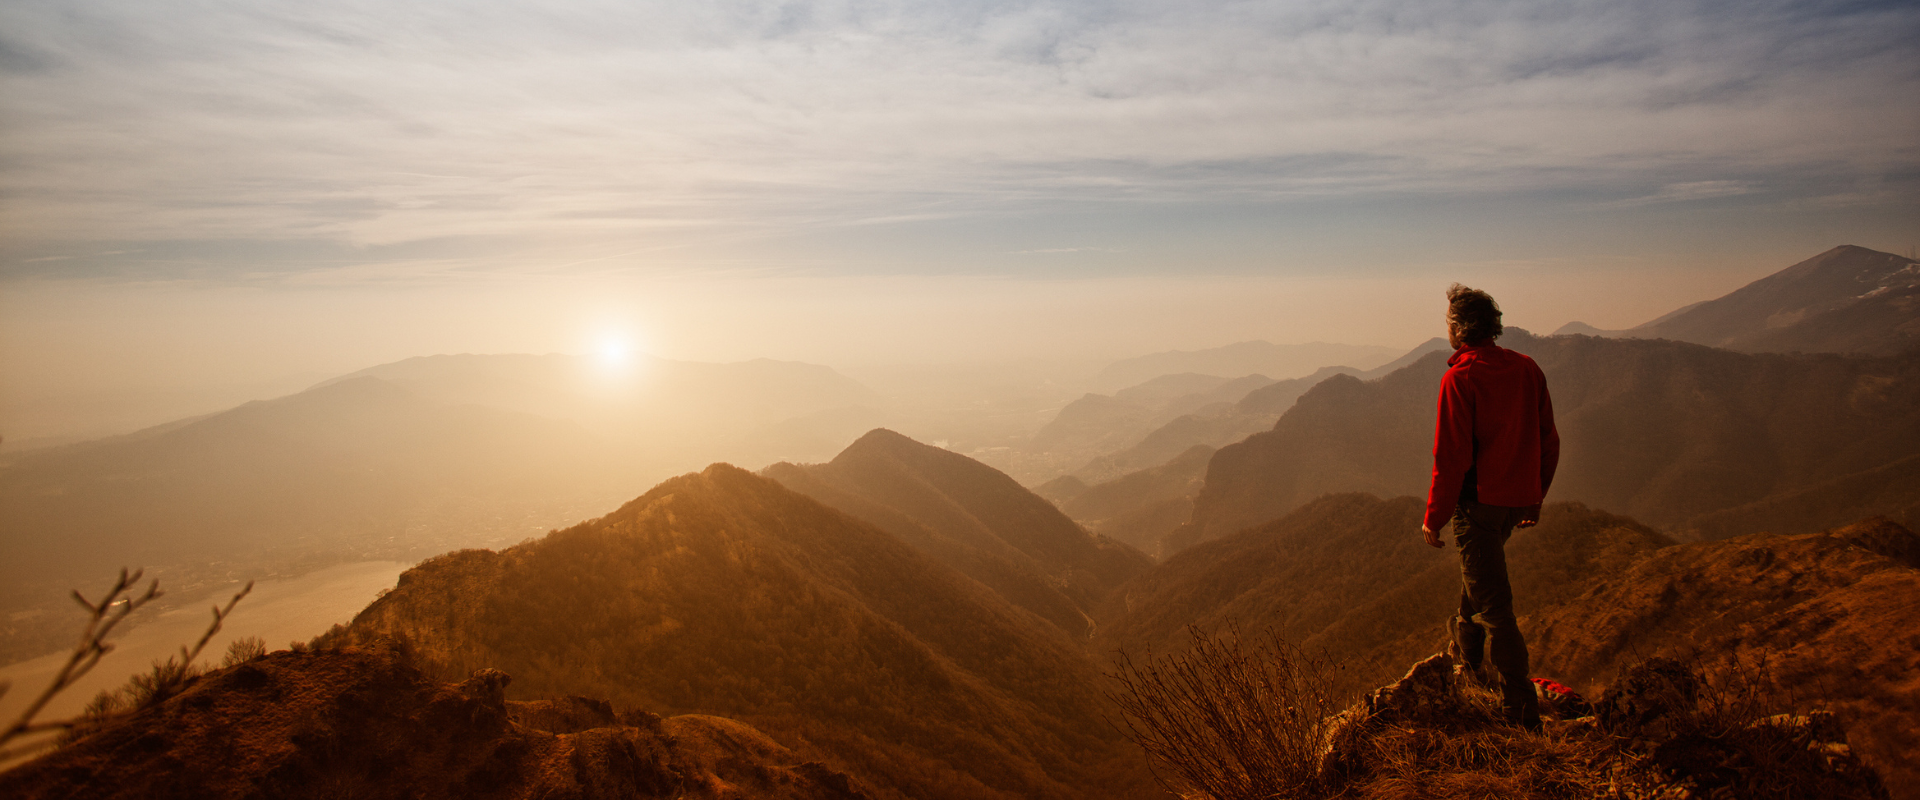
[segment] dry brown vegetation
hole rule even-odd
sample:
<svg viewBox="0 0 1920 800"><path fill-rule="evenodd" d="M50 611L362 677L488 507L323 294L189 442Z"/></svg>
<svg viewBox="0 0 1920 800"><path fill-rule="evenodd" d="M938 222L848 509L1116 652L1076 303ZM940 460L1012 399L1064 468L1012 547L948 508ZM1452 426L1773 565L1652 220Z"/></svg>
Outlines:
<svg viewBox="0 0 1920 800"><path fill-rule="evenodd" d="M1528 800L1590 800L1594 798L1719 797L1767 800L1798 798L1887 798L1877 776L1850 753L1839 725L1825 712L1798 714L1760 663L1710 671L1662 658L1635 664L1620 674L1591 717L1550 720L1543 732L1526 731L1505 721L1498 695L1462 678L1444 655L1426 658L1395 683L1376 690L1342 712L1326 700L1326 665L1268 633L1246 643L1235 632L1223 637L1198 637L1194 647L1176 656L1119 664L1117 698L1131 728L1173 790L1188 800L1327 800L1452 800L1456 798L1512 798Z"/></svg>
<svg viewBox="0 0 1920 800"><path fill-rule="evenodd" d="M1334 690L1333 664L1323 656L1311 656L1269 630L1247 639L1235 627L1213 636L1192 628L1193 645L1183 652L1156 658L1150 651L1137 662L1127 653L1118 654L1109 695L1136 742L1163 769L1155 773L1171 791L1202 794L1217 800L1261 800L1265 798L1314 796L1322 789L1318 765L1335 714L1345 705Z"/></svg>
<svg viewBox="0 0 1920 800"><path fill-rule="evenodd" d="M405 800L512 800L516 798L681 798L691 800L871 800L853 778L798 756L745 724L707 717L666 718L577 696L519 704L503 698L511 676L488 669L457 683L434 682L417 669L403 644L387 640L366 648L279 651L208 672L170 698L104 722L88 735L43 757L0 774L0 796L25 799L192 800L220 797Z"/></svg>

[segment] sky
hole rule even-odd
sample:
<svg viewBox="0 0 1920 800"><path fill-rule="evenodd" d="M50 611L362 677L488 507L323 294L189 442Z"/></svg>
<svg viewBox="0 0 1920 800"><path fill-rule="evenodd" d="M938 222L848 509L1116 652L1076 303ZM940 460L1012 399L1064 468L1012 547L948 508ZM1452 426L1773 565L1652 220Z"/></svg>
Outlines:
<svg viewBox="0 0 1920 800"><path fill-rule="evenodd" d="M1514 324L1546 333L1570 320L1627 328L1845 243L1906 254L1920 238L1920 10L1902 2L1360 0L1356 2L368 2L8 0L0 17L0 436L100 435L288 390L376 363L437 352L580 352L614 341L667 357L712 360L771 357L837 365L912 361L1119 357L1256 339L1412 346L1436 333L1440 291L1456 280L1492 290Z"/></svg>

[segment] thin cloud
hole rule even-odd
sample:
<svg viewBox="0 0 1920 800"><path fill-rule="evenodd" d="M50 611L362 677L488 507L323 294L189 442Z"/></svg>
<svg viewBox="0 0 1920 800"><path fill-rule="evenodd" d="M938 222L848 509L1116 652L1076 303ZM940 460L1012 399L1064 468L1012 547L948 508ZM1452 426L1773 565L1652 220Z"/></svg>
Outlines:
<svg viewBox="0 0 1920 800"><path fill-rule="evenodd" d="M512 236L534 248L653 235L690 250L788 231L1024 213L1028 209L1125 203L1244 202L1335 197L1430 197L1591 190L1619 196L1658 182L1665 187L1629 202L1656 203L1786 191L1773 174L1820 170L1851 186L1915 172L1920 111L1890 100L1920 90L1911 54L1920 10L1900 3L1813 10L1795 3L1579 2L1541 6L1484 0L1147 4L814 2L784 3L328 3L157 0L138 4L25 0L0 7L0 88L7 100L0 149L10 191L0 198L0 233L17 242L197 240L334 240L354 248Z"/></svg>

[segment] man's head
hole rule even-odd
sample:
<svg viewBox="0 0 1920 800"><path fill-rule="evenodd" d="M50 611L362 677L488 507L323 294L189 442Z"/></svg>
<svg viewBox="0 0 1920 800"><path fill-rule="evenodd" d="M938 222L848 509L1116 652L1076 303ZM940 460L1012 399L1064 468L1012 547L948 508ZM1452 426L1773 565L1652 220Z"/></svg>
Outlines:
<svg viewBox="0 0 1920 800"><path fill-rule="evenodd" d="M1447 290L1446 295L1449 302L1446 318L1448 323L1450 344L1457 349L1465 345L1489 343L1503 333L1502 314L1496 302L1488 293L1456 283Z"/></svg>

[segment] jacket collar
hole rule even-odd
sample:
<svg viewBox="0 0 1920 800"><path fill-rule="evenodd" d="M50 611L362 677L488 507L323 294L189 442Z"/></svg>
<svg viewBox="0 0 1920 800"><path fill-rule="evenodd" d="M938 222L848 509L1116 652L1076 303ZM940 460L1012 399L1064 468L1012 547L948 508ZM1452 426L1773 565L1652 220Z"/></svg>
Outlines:
<svg viewBox="0 0 1920 800"><path fill-rule="evenodd" d="M1494 351L1499 347L1489 340L1478 344L1467 344L1456 350L1447 360L1448 366L1454 366L1469 359L1476 359L1487 353Z"/></svg>

